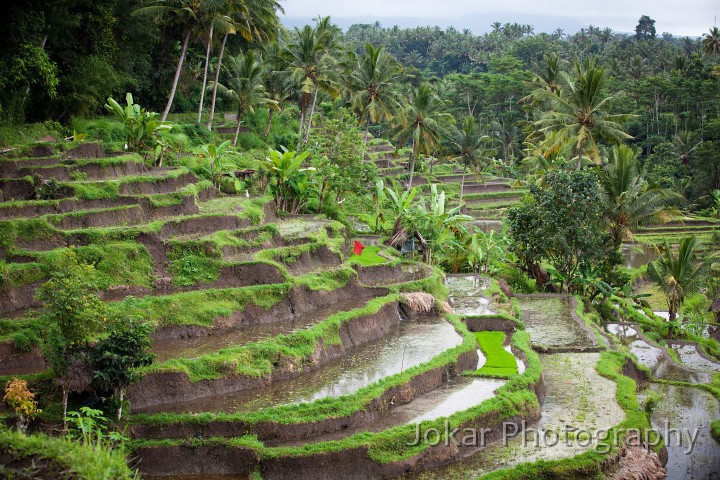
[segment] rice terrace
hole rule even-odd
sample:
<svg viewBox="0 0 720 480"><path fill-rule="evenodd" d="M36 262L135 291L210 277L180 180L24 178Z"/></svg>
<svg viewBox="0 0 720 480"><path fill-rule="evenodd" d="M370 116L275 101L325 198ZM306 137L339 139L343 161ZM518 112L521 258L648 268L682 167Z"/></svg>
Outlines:
<svg viewBox="0 0 720 480"><path fill-rule="evenodd" d="M546 33L530 24L489 22L479 30L366 23L363 15L343 27L324 14L298 26L290 13L296 0L85 0L11 1L4 7L0 64L0 478L204 480L259 479L720 479L720 29L704 26L693 35L675 35L651 15L633 16L627 32L591 25Z"/></svg>

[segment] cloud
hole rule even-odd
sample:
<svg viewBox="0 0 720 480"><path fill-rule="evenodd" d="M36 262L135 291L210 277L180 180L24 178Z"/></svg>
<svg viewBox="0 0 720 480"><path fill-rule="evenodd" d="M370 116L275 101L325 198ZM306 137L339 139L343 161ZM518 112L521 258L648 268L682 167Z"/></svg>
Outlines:
<svg viewBox="0 0 720 480"><path fill-rule="evenodd" d="M284 0L282 4L286 12L286 17L291 20L303 19L307 21L319 15L324 16L331 15L336 22L343 24L359 23L359 19L372 19L385 23L409 25L407 19L416 25L453 25L459 28L470 28L478 34L489 30L489 26L493 21L514 22L516 18L534 19L538 20L521 22L535 25L548 24L546 18L558 19L558 27L592 24L601 27L609 27L616 31L627 32L633 31L641 15L648 15L655 20L658 33L667 31L678 36L699 36L713 25L715 13L720 12L720 5L711 0L693 0L680 3L676 0L642 0L630 2L626 0L608 0L590 5L568 0L550 0L543 2L520 0L509 2L497 2L462 0L369 0L349 2L345 1L307 0Z"/></svg>

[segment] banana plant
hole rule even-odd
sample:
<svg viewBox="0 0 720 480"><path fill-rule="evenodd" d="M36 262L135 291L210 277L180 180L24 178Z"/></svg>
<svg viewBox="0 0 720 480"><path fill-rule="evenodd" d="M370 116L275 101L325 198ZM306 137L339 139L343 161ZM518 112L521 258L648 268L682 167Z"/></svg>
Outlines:
<svg viewBox="0 0 720 480"><path fill-rule="evenodd" d="M126 95L126 104L124 107L111 97L108 97L105 109L120 119L124 124L126 131L126 149L135 152L142 152L145 156L159 144L158 139L165 133L172 129L172 125L168 123L161 121L156 113L147 111L139 105L134 103L132 94L128 92ZM162 154L165 149L161 149L159 158L161 164Z"/></svg>
<svg viewBox="0 0 720 480"><path fill-rule="evenodd" d="M312 180L308 174L316 169L312 167L302 167L304 161L309 155L308 151L298 154L294 151L283 149L283 151L271 150L265 160L260 163L261 173L265 178L275 199L277 209L293 214L298 213L306 204L312 188Z"/></svg>
<svg viewBox="0 0 720 480"><path fill-rule="evenodd" d="M198 156L203 159L207 159L207 163L203 165L203 169L210 178L214 186L219 189L223 175L230 175L234 180L235 191L239 191L241 186L239 181L235 176L236 164L226 158L226 154L232 142L226 141L219 145L211 144L207 144L200 147Z"/></svg>

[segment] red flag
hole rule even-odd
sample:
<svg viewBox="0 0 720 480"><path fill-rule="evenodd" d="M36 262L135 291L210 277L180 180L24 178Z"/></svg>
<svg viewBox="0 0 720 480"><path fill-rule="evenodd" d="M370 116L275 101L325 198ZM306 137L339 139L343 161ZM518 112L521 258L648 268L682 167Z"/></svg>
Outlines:
<svg viewBox="0 0 720 480"><path fill-rule="evenodd" d="M354 244L354 248L353 250L355 255L361 255L363 250L364 250L365 246L361 243L359 241L355 241Z"/></svg>

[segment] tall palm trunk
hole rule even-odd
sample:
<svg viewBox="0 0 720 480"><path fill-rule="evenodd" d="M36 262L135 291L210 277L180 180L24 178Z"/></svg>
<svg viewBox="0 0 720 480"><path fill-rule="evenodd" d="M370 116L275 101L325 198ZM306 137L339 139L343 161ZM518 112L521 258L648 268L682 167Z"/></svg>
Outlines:
<svg viewBox="0 0 720 480"><path fill-rule="evenodd" d="M409 181L407 187L407 191L409 192L410 191L412 187L414 171L417 160L418 154L420 153L415 151L416 147L415 141L413 138L413 151L411 159L410 170L410 174Z"/></svg>
<svg viewBox="0 0 720 480"><path fill-rule="evenodd" d="M463 172L461 182L461 188L459 198L459 206L462 206L463 196L464 190L465 178L467 169L467 165L468 164L464 163L463 167Z"/></svg>
<svg viewBox="0 0 720 480"><path fill-rule="evenodd" d="M188 28L183 39L181 53L178 62L172 86L170 94L168 101L161 118L161 121L165 121L168 115L174 98L181 73L183 64L187 49L191 32L191 28Z"/></svg>
<svg viewBox="0 0 720 480"><path fill-rule="evenodd" d="M368 138L370 119L370 114L368 113L367 115L363 140L362 148L361 157L363 160L365 159L367 142Z"/></svg>
<svg viewBox="0 0 720 480"><path fill-rule="evenodd" d="M319 90L319 85L316 86L310 110L307 126L304 133L303 142L305 145L308 141L311 128L315 108L318 94Z"/></svg>
<svg viewBox="0 0 720 480"><path fill-rule="evenodd" d="M269 135L271 127L274 111L273 109L268 109L269 114L268 119L267 125L264 133L264 137L267 138Z"/></svg>
<svg viewBox="0 0 720 480"><path fill-rule="evenodd" d="M213 31L214 25L211 24L207 44L205 61L203 77L200 100L199 102L198 117L197 123L200 124L202 120L202 112L204 100L205 91L207 82L207 75L211 48L213 35Z"/></svg>
<svg viewBox="0 0 720 480"><path fill-rule="evenodd" d="M237 114L237 125L235 131L234 139L233 141L233 145L236 146L239 135L240 128L241 126L241 122L243 114L241 110L239 110Z"/></svg>
<svg viewBox="0 0 720 480"><path fill-rule="evenodd" d="M583 146L583 145L581 142L579 149L578 160L577 169L578 171L581 170L582 166Z"/></svg>
<svg viewBox="0 0 720 480"><path fill-rule="evenodd" d="M217 89L221 68L222 60L228 36L228 34L225 34L221 47L218 59L218 63L216 69L212 95L210 114L208 125L208 129L212 131L213 125L214 115L216 100Z"/></svg>
<svg viewBox="0 0 720 480"><path fill-rule="evenodd" d="M308 101L307 100L308 94L303 92L301 99L300 112L300 117L298 133L298 149L302 143L303 135L303 128L305 124L306 114Z"/></svg>

